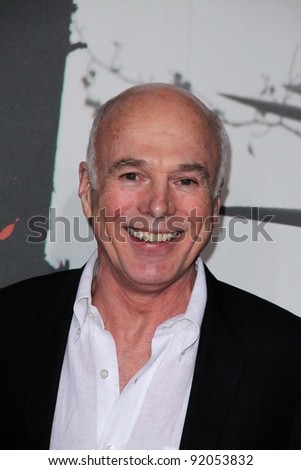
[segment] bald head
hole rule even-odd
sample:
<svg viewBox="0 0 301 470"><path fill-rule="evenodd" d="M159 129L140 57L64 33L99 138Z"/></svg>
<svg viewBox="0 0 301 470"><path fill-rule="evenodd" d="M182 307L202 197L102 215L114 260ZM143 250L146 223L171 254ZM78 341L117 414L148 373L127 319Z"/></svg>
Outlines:
<svg viewBox="0 0 301 470"><path fill-rule="evenodd" d="M135 112L139 123L139 112L145 121L149 115L150 122L156 116L169 114L171 126L173 117L181 118L186 125L188 121L200 121L200 135L202 131L201 126L206 126L215 148L217 165L214 195L218 195L223 182L226 164L229 151L229 144L227 134L219 117L195 96L182 88L173 85L156 83L134 86L124 91L104 104L98 111L92 126L87 153L87 160L89 176L92 187L97 185L97 170L102 171L97 162L99 157L98 152L102 141L106 141L106 136L118 133L119 126L126 127L128 121Z"/></svg>

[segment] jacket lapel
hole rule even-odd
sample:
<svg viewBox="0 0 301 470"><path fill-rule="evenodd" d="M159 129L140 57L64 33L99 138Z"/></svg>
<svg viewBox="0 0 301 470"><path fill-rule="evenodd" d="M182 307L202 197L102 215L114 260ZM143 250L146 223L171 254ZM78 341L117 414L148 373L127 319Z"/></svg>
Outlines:
<svg viewBox="0 0 301 470"><path fill-rule="evenodd" d="M223 309L222 300L219 296L219 284L208 271L207 282L208 298L202 328L192 387L188 407L180 448L185 449L215 449L221 429L228 413L246 358L246 350L235 337L235 321ZM30 352L26 362L28 366L26 398L26 405L29 412L26 427L27 448L44 449L49 448L52 424L62 364L71 320L73 312L73 305L81 273L80 269L68 272L62 282L53 284L49 278L46 296L42 295L40 297L47 298L41 315L34 325L32 335L35 339L32 343Z"/></svg>
<svg viewBox="0 0 301 470"><path fill-rule="evenodd" d="M239 320L235 321L236 317L224 310L218 281L206 269L207 285L207 303L201 331L199 346L191 392L188 407L180 448L185 449L216 449L220 432L229 412L229 408L233 399L247 355L245 348L236 337L235 330Z"/></svg>
<svg viewBox="0 0 301 470"><path fill-rule="evenodd" d="M45 449L49 447L52 425L60 376L68 334L73 312L73 306L81 272L80 270L67 272L62 282L53 284L49 281L47 293L42 297L46 299L43 311L33 326L33 340L28 361L29 366L27 394L27 405L30 412L30 418L27 422L27 438L29 448Z"/></svg>

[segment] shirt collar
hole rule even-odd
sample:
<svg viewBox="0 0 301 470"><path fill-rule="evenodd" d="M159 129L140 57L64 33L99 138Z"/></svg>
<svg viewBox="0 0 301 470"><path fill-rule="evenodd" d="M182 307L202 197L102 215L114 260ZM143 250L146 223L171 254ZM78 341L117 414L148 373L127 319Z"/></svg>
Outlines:
<svg viewBox="0 0 301 470"><path fill-rule="evenodd" d="M195 262L195 268L197 273L194 285L188 305L184 313L171 318L162 324L166 327L173 325L176 321L184 319L193 323L200 329L202 323L207 297L207 291L204 265L200 255ZM80 280L74 306L74 312L80 325L83 326L88 308L92 306L91 289L92 282L94 277L98 259L98 254L96 249L90 257L83 270Z"/></svg>
<svg viewBox="0 0 301 470"><path fill-rule="evenodd" d="M204 266L203 261L199 255L195 263L195 268L197 272L195 283L192 291L191 295L184 317L185 318L193 322L200 328L202 323L204 313L207 300L207 291L206 278Z"/></svg>
<svg viewBox="0 0 301 470"><path fill-rule="evenodd" d="M205 271L203 261L199 255L195 263L195 268L197 272L196 278L188 304L185 312L169 319L160 325L157 331L161 329L169 328L175 326L179 322L188 322L190 330L193 335L194 341L198 339L203 318L207 299L207 291Z"/></svg>
<svg viewBox="0 0 301 470"><path fill-rule="evenodd" d="M74 313L81 327L82 327L85 321L86 316L88 309L92 306L92 302L91 289L92 283L95 273L95 268L97 264L98 259L97 250L95 250L90 257L85 266L82 273L79 284L75 301L74 306Z"/></svg>

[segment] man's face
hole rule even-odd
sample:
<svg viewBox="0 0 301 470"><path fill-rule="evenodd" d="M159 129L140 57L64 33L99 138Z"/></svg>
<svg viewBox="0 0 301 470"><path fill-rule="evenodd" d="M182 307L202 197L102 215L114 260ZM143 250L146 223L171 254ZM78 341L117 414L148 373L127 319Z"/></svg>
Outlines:
<svg viewBox="0 0 301 470"><path fill-rule="evenodd" d="M100 267L113 275L120 285L141 291L154 291L165 288L187 274L194 266L194 261L198 254L206 245L211 233L214 216L218 215L219 199L213 198L218 163L217 148L206 121L195 104L173 94L163 98L135 97L110 112L98 137L97 149L98 159L98 184L96 189L89 189L83 173L80 189L84 210L88 217L92 216L95 235L99 247Z"/></svg>

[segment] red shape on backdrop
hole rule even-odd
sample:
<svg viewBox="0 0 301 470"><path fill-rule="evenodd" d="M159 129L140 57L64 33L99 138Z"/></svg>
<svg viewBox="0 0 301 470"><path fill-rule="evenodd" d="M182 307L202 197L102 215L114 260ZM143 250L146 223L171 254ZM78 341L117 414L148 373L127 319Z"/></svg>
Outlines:
<svg viewBox="0 0 301 470"><path fill-rule="evenodd" d="M19 220L19 218L16 218L14 222L15 223L12 223L3 228L0 232L0 240L4 240L10 237L12 234L15 228L16 224Z"/></svg>

